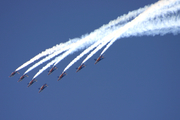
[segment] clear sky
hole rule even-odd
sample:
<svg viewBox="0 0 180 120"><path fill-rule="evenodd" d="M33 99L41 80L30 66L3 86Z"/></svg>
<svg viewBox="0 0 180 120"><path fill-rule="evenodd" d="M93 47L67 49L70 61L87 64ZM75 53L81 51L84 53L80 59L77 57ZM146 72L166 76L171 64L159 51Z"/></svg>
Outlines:
<svg viewBox="0 0 180 120"><path fill-rule="evenodd" d="M121 15L126 14L130 11L135 10L146 5L157 2L154 0L139 0L135 2L134 0L73 0L69 1L63 0L58 1L54 0L49 1L45 0L35 0L27 1L19 0L17 1L11 0L0 2L0 57L1 55L0 70L1 81L0 88L0 120L55 120L59 119L66 120L120 120L180 120L180 62L180 35L169 34L162 36L153 36L131 37L117 40L105 53L105 59L94 66L94 59L97 58L102 50L97 53L90 59L86 63L87 66L79 72L75 73L76 69L81 63L85 56L76 63L67 71L67 75L62 80L57 82L57 78L69 62L79 55L81 51L75 53L69 56L57 65L58 69L48 76L48 69L37 78L38 82L27 88L27 84L39 69L43 67L46 63L40 66L28 73L29 77L18 83L17 82L19 78L31 65L19 71L20 73L11 78L7 78L15 69L42 51L62 42L66 42L71 38L80 37L84 34L89 33ZM49 86L42 93L38 94L38 88L46 82Z"/></svg>

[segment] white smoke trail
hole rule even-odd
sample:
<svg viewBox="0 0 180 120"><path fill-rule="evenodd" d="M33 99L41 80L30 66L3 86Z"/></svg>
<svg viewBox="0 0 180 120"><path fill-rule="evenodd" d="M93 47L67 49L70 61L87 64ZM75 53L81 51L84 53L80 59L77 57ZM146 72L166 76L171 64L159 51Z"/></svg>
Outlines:
<svg viewBox="0 0 180 120"><path fill-rule="evenodd" d="M97 29L93 32L83 38L82 36L81 41L80 40L78 46L77 50L71 51L73 52L69 54L71 54L78 50L83 49L89 46L95 42L101 40L105 36L107 32L112 32L114 28L114 26L116 26L118 24L122 24L126 23L130 20L134 18L140 14L150 6L146 6L143 8L139 8L141 9L135 10L133 11L128 13L127 16L125 13L124 15L119 17L115 20L110 21L109 24L105 25L104 25L98 29ZM54 66L60 62L61 60L60 61L58 60L54 65Z"/></svg>
<svg viewBox="0 0 180 120"><path fill-rule="evenodd" d="M60 55L54 59L41 69L36 74L33 78L34 79L50 66L54 64L54 66L56 65L62 60L69 55L79 50L85 49L83 52L70 62L64 70L63 72L64 72L83 56L93 50L83 61L82 64L86 62L93 55L104 46L108 44L105 48L101 53L101 55L118 39L126 37L134 36L151 35L156 35L158 34L163 35L168 33L172 33L176 34L180 32L180 16L178 11L180 10L180 0L161 0L156 3L149 6L146 6L137 10L130 12L126 15L119 17L115 20L111 21L106 25L104 25L98 29L97 29L89 34L85 35L80 38L74 39L62 44L60 44L41 53L36 56L15 70L17 71L27 66L28 65L44 56L49 55L28 69L24 74L28 73L30 71L41 64L53 58L58 55ZM62 48L67 48L65 49Z"/></svg>
<svg viewBox="0 0 180 120"><path fill-rule="evenodd" d="M112 38L111 39L109 34L108 36L103 39L104 42L102 43L97 47L95 48L97 49L95 49L85 58L81 64L85 63L89 58L90 58L99 50L111 40Z"/></svg>
<svg viewBox="0 0 180 120"><path fill-rule="evenodd" d="M163 23L159 21L157 21L153 24L152 22L147 24L149 25L145 27L147 27L146 30L142 31L144 32L140 31L137 31L136 36L149 35L153 35L151 36L158 35L164 35L168 33L171 33L176 34L180 33L180 16L175 16L177 17L174 17L169 20L163 21ZM104 52L119 38L115 38L117 39L112 40L101 53L100 55L104 54ZM154 26L153 29L151 29L152 25ZM149 26L149 30L148 28ZM133 37L133 34L132 35Z"/></svg>
<svg viewBox="0 0 180 120"><path fill-rule="evenodd" d="M169 1L160 1L150 6L146 11L142 13L137 17L133 20L125 25L125 26L114 32L112 34L105 38L103 38L107 40L103 43L104 44L99 45L96 49L89 54L82 63L83 64L85 62L91 57L99 50L109 42L110 42L107 46L103 51L101 54L102 55L117 39L122 38L124 32L125 33L129 33L130 30L134 35L135 32L136 34L136 28L140 28L138 29L142 31L139 33L144 33L143 28L146 28L146 26L141 27L137 25L140 24L144 21L149 19L154 16L158 14L155 12L159 12L158 10L171 7L179 3L176 1L171 1L173 0ZM128 37L133 35L129 34L128 34L127 38ZM135 28L131 30L130 29L132 28ZM161 14L160 12L159 15ZM177 12L177 9L176 10Z"/></svg>
<svg viewBox="0 0 180 120"><path fill-rule="evenodd" d="M63 52L67 51L68 50L72 47L73 47L73 45L80 39L73 39L74 42L69 43L69 42L61 46L61 49L55 52L41 60L28 69L24 74L26 74L38 66L49 60L58 55L62 53Z"/></svg>
<svg viewBox="0 0 180 120"><path fill-rule="evenodd" d="M90 51L96 47L100 44L104 42L104 40L103 42L100 38L99 40L86 49L79 55L69 63L65 69L62 71L64 72L68 69L76 62L82 57ZM107 34L109 33L104 33ZM105 35L104 36L105 38Z"/></svg>
<svg viewBox="0 0 180 120"><path fill-rule="evenodd" d="M40 53L25 63L16 69L15 71L18 71L23 68L34 62L39 59L43 57L51 54L57 51L58 51L63 47L68 45L77 41L76 37L75 39L71 40L69 40L69 41L65 43L61 43L58 45L54 46L51 48L47 49L44 51Z"/></svg>
<svg viewBox="0 0 180 120"><path fill-rule="evenodd" d="M95 48L96 46L100 44L101 41L99 41L95 43L89 47L85 50L73 60L71 61L63 71L64 72L68 70L66 69L68 69L77 61L91 50Z"/></svg>
<svg viewBox="0 0 180 120"><path fill-rule="evenodd" d="M92 33L89 35L84 37L84 36L78 41L70 46L68 51L67 51L61 55L57 57L52 61L54 62L51 62L41 69L39 71L35 76L34 78L36 77L49 67L50 67L53 63L55 67L61 60L62 60L70 54L71 54L79 50L80 49L82 49L87 46L91 44L92 44L98 40L96 39L101 39L101 37L103 37L105 33L108 33L104 31L105 32L99 31L95 31L97 32ZM108 26L104 26L103 29L107 28L105 29L108 30L107 27L111 26L109 24ZM53 54L51 57L51 59L53 55L54 56ZM47 58L48 60L50 59L48 58ZM36 63L35 66L37 66ZM41 64L41 61L40 62ZM38 64L39 66L39 63Z"/></svg>
<svg viewBox="0 0 180 120"><path fill-rule="evenodd" d="M33 79L37 77L39 75L45 70L49 67L54 64L54 66L57 65L53 63L56 63L58 60L60 62L62 60L66 57L71 53L73 53L71 52L75 49L71 49L67 51L61 55L57 57L53 60L50 62L36 73L36 74L33 78Z"/></svg>
<svg viewBox="0 0 180 120"><path fill-rule="evenodd" d="M58 47L62 45L62 43L58 45L57 45L52 48L47 49L44 51L40 53L25 63L16 69L15 71L18 71L23 68L27 66L37 60L41 58L42 57L47 56L45 55L51 54L55 51L59 49L60 48Z"/></svg>
<svg viewBox="0 0 180 120"><path fill-rule="evenodd" d="M32 66L26 71L25 72L24 74L26 74L38 66L49 60L55 56L65 51L67 50L65 50L61 51L63 50L59 51L61 52L57 51L43 59Z"/></svg>
<svg viewBox="0 0 180 120"><path fill-rule="evenodd" d="M131 12L130 12L126 15L124 15L120 17L117 17L119 18L110 22L109 23L107 26L112 26L112 28L107 31L109 33L104 33L103 31L103 36L101 37L98 36L100 35L96 36L99 37L99 40L95 40L98 41L85 50L73 60L71 61L63 71L64 72L68 69L76 62L82 57L96 47L100 44L104 42L102 39L103 38L107 36L107 34L109 34L116 29L120 27L122 27L122 25L117 26L119 25L116 24L123 24L123 25L129 21L130 20L136 17L141 13L149 7L147 6L143 7L145 8L141 8L137 10L135 10ZM99 30L100 32L100 29Z"/></svg>
<svg viewBox="0 0 180 120"><path fill-rule="evenodd" d="M80 40L79 40L75 43L70 45L70 47L66 52L61 55L57 57L45 66L43 68L38 71L38 73L36 73L36 75L32 78L35 78L39 75L45 70L49 67L54 64L55 67L56 65L57 64L66 57L70 54L74 53L73 52L78 50L78 46L79 48L81 44L80 44L82 40L81 38ZM53 54L52 56L54 56Z"/></svg>
<svg viewBox="0 0 180 120"><path fill-rule="evenodd" d="M104 38L102 41L105 41L103 42L99 45L99 44L97 42L97 45L95 43L94 46L95 46L100 45L93 51L85 58L85 59L82 63L86 62L87 60L99 50L109 42L111 43L107 46L107 47L111 45L113 42L111 41L116 41L117 37L118 36L119 36L118 32L123 30L120 30L124 28L125 27L121 28L121 29L114 32L110 29L111 33L112 31L111 35L110 35L106 37L104 37L105 35L106 34L101 34L103 36L99 38ZM150 17L153 12L155 16L157 14L153 11L165 8L171 7L176 4L173 3L175 2L171 2L171 5L165 1L160 1L158 2L150 7L150 8L145 7L144 10L146 10L146 15L144 12L144 19L147 20L145 19L150 19L149 15ZM84 40L83 38L81 43L81 41L77 41L80 42L74 47L76 48L71 48L73 49L69 51L59 58L54 65L54 66L58 63L68 55L73 53L79 49L79 47L82 47L83 45L83 48L90 45L91 44L87 44L87 40L88 41L91 39L87 39L89 38L94 38L90 36L93 34L94 36L93 32L92 34L89 34L91 35L85 37ZM85 54L90 50L94 48L95 47L90 48L86 50L81 54L75 58L72 62L70 62L66 68L63 70L65 71L73 64L78 60ZM114 20L113 24L111 23L113 22L109 22L112 24L111 26L113 26L114 23L115 25L123 21L116 22L116 20ZM144 21L142 20L136 23L134 23L134 27L137 23L141 23ZM131 28L130 24L128 28L125 29L127 30ZM100 35L100 34L96 34L95 36L99 37ZM128 20L123 19L125 23ZM142 10L141 8L142 11L139 13L143 12L143 8ZM147 10L150 11L148 14ZM94 40L96 41L100 41L101 40ZM157 6L155 10L154 8L156 6ZM148 10L151 8L153 10ZM133 25L131 22L132 26L133 28ZM123 35L123 31L122 34L120 35ZM128 18L127 15L126 18ZM95 41L91 42L94 43L94 42ZM132 13L131 15L133 16ZM141 13L140 15L142 16ZM135 14L134 16L136 17ZM123 18L122 16L121 19ZM138 15L137 13L136 15ZM134 21L133 19L132 21ZM105 49L107 49L106 47ZM107 30L107 27L106 28ZM99 30L100 32L100 29ZM86 37L89 37L87 38Z"/></svg>
<svg viewBox="0 0 180 120"><path fill-rule="evenodd" d="M45 70L53 64L55 64L53 63L57 60L55 59L50 62L36 73L33 78L33 79L37 77L39 75Z"/></svg>
<svg viewBox="0 0 180 120"><path fill-rule="evenodd" d="M136 36L149 35L159 35L157 34L163 35L169 33L171 33L176 34L180 32L180 14L179 16L178 12L180 9L180 2L176 1L176 4L172 4L167 7L171 7L167 9L158 10L158 12L152 13L151 16L149 16L146 18L150 20L148 20L139 24L135 25L132 29L128 30L128 33L125 32L125 33L121 35L121 37L116 38L109 43L106 47L101 53L100 55L104 54L105 51L118 39L124 37ZM173 17L169 16L172 14L175 14L173 13L177 13L177 15L173 15ZM160 16L162 18L157 18ZM134 32L135 31L137 32Z"/></svg>
<svg viewBox="0 0 180 120"><path fill-rule="evenodd" d="M61 60L62 60L70 54L71 54L79 50L79 49L83 49L83 48L92 44L96 42L97 41L101 42L98 40L103 39L101 38L105 36L105 34L110 34L107 32L110 32L112 28L111 29L107 27L113 26L111 25L116 23L118 22L111 22L111 23L105 26L105 25L99 29L103 29L100 31L101 30L97 31L97 30L89 35L88 35L84 37L83 35L82 39L78 40L76 43L72 44L69 46L69 50L64 53L58 57L57 57L52 61L54 62L49 62L51 63L46 65L46 66L39 70L39 72L35 75L36 77L49 67L50 67L53 63L55 67ZM44 59L30 68L24 74L28 72L44 62L46 60L48 60L50 60L48 59L53 57L56 55L52 55L52 57L50 54L50 57L48 55L47 59L45 57L45 60ZM55 52L54 54L56 54Z"/></svg>
<svg viewBox="0 0 180 120"><path fill-rule="evenodd" d="M141 13L149 7L150 6L146 6L143 8L141 8L137 10L135 10L131 12L129 12L126 16L126 14L119 17L115 20L110 21L107 25L104 25L100 28L91 33L91 34L95 33L93 34L97 33L95 34L100 34L100 30L101 32L107 30L105 29L110 29L111 27L117 25L115 24L120 24L124 22L125 21L131 20L132 19ZM61 46L65 46L64 45L73 43L84 38L84 36L80 37L82 38L77 39L73 39L68 41L69 42L64 43L60 43L60 44L46 50L40 53L25 63L16 69L15 71L18 71L23 68L34 62L42 57L49 55L61 49ZM26 74L28 72L27 70ZM31 69L33 69L32 67Z"/></svg>

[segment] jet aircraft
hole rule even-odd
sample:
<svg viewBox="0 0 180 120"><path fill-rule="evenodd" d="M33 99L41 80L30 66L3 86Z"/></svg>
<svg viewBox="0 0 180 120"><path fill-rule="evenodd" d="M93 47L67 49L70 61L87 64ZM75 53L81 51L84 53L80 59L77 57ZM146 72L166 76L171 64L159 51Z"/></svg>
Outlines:
<svg viewBox="0 0 180 120"><path fill-rule="evenodd" d="M63 72L59 77L58 75L58 80L57 81L61 80L62 78L63 77L68 74L65 72Z"/></svg>
<svg viewBox="0 0 180 120"><path fill-rule="evenodd" d="M77 72L86 66L84 65L86 64L82 64L77 68L75 69L77 69L76 72Z"/></svg>
<svg viewBox="0 0 180 120"><path fill-rule="evenodd" d="M48 72L49 72L48 75L50 75L53 71L57 69L57 67L55 66L51 68Z"/></svg>
<svg viewBox="0 0 180 120"><path fill-rule="evenodd" d="M14 73L13 71L9 77L13 77L16 73L21 74L17 71L14 71Z"/></svg>
<svg viewBox="0 0 180 120"><path fill-rule="evenodd" d="M38 82L36 81L38 80L34 79L29 82L27 87L30 87L33 83Z"/></svg>
<svg viewBox="0 0 180 120"><path fill-rule="evenodd" d="M25 77L25 76L29 77L27 76L29 75L26 74L22 75L18 81L18 82L22 81Z"/></svg>
<svg viewBox="0 0 180 120"><path fill-rule="evenodd" d="M37 93L39 93L47 87L49 86L45 83L46 84L42 85L39 89L39 92Z"/></svg>
<svg viewBox="0 0 180 120"><path fill-rule="evenodd" d="M103 55L100 55L97 59L93 59L95 60L95 63L94 64L98 63L100 60L104 59Z"/></svg>

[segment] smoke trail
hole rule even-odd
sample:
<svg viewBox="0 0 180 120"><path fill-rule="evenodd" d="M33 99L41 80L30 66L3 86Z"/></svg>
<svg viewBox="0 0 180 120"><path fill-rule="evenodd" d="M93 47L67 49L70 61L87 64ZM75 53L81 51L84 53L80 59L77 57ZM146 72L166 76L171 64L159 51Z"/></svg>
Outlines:
<svg viewBox="0 0 180 120"><path fill-rule="evenodd" d="M74 42L69 43L69 42L65 44L62 46L61 45L61 49L55 52L43 59L38 62L28 69L24 74L26 74L38 66L49 60L58 55L61 54L61 53L66 51L70 49L79 39L73 39Z"/></svg>
<svg viewBox="0 0 180 120"><path fill-rule="evenodd" d="M53 60L50 62L36 73L33 78L33 79L37 77L39 75L45 70L53 64L54 64L54 63L56 60L57 59Z"/></svg>
<svg viewBox="0 0 180 120"><path fill-rule="evenodd" d="M180 16L175 16L177 17L174 17L170 19L163 22L163 23L159 21L154 22L156 24L151 23L153 22L150 23L148 23L147 29L142 32L142 31L140 32L139 30L139 34L137 31L136 35L136 37L138 33L138 36L145 35L164 35L168 33L171 33L176 34L180 33ZM104 52L119 38L112 40L101 53L100 55L104 54ZM150 28L153 26L153 29ZM149 26L149 30L148 28Z"/></svg>
<svg viewBox="0 0 180 120"><path fill-rule="evenodd" d="M61 55L55 58L55 59L48 63L48 64L38 71L38 73L36 73L36 74L33 78L33 79L37 77L39 75L45 70L49 67L54 64L54 66L57 64L55 64L58 60L60 62L62 60L66 57L71 53L72 53L72 52L74 49L75 48L71 49L67 51Z"/></svg>
<svg viewBox="0 0 180 120"><path fill-rule="evenodd" d="M180 9L180 2L177 1L174 5L172 2L172 6L170 5L167 7L171 7L165 10L164 9L160 10L157 12L151 14L151 16L148 16L152 19L146 18L150 20L148 20L139 24L138 24L131 29L127 31L129 32L127 34L125 31L125 33L121 35L121 39L123 37L137 36L148 35L159 35L157 34L163 35L169 33L171 33L176 34L180 32L180 14L179 16L178 12ZM118 37L111 41L101 53L100 55L104 54L104 53L116 40L120 38L120 37ZM170 16L173 15L172 17ZM134 32L135 31L137 32Z"/></svg>
<svg viewBox="0 0 180 120"><path fill-rule="evenodd" d="M81 46L79 45L83 45L84 44L80 44L83 39L79 39L76 43L70 45L69 50L68 50L64 53L61 55L57 57L45 66L41 69L37 72L39 73L36 73L36 74L33 78L37 77L39 75L45 70L49 67L54 64L55 67L61 60L62 60L70 54L71 54L76 51L78 50L78 46L80 49ZM52 56L54 56L53 54Z"/></svg>
<svg viewBox="0 0 180 120"><path fill-rule="evenodd" d="M72 39L74 40L69 40L69 41L65 43L61 43L58 45L54 46L51 48L47 49L44 51L40 53L25 63L16 69L15 71L18 71L23 68L34 62L39 59L43 57L51 54L59 50L63 47L68 45L77 41L77 39Z"/></svg>
<svg viewBox="0 0 180 120"><path fill-rule="evenodd" d="M47 49L44 51L40 53L25 63L16 69L15 71L18 71L23 68L27 66L37 60L44 56L49 55L47 54L51 54L58 49L60 48L58 47L62 45L62 43L58 45L57 45L52 48Z"/></svg>
<svg viewBox="0 0 180 120"><path fill-rule="evenodd" d="M53 64L55 64L52 66L55 66L62 60L69 55L79 50L80 49L82 49L90 44L92 44L99 39L104 36L105 33L108 33L106 32L104 32L104 33L100 31L100 32L99 34L98 33L93 33L88 36L86 36L72 45L71 45L70 49L61 55L57 57L52 61L40 70L39 71L35 76L34 78L36 77L49 67ZM101 36L100 33L102 34ZM97 36L96 34L98 34ZM93 38L95 39L92 39Z"/></svg>
<svg viewBox="0 0 180 120"><path fill-rule="evenodd" d="M68 70L66 69L68 69L77 61L91 50L95 48L98 44L100 44L101 41L100 41L98 42L97 42L92 45L85 50L73 60L71 61L63 71L64 72Z"/></svg>
<svg viewBox="0 0 180 120"><path fill-rule="evenodd" d="M97 49L95 49L85 58L81 64L85 63L89 58L90 58L99 50L111 40L110 35L106 37L105 37L103 41L105 42L101 43L98 47L95 48Z"/></svg>
<svg viewBox="0 0 180 120"><path fill-rule="evenodd" d="M39 71L35 76L37 77L40 74L49 67L50 67L53 63L55 67L61 60L62 60L70 54L71 54L79 50L84 48L85 47L90 45L96 42L97 41L101 42L98 40L103 39L101 38L105 36L105 34L109 34L109 32L110 32L112 28L110 29L106 27L108 27L112 25L112 23L111 21L110 25L103 26L103 27L99 29L103 29L101 31L97 31L97 30L89 35L81 37L83 38L79 40L76 43L72 44L68 47L70 49L58 57L55 58L51 64L48 64L40 70ZM47 60L48 60L56 55L50 55L50 57L48 56L46 60L46 58L41 61L30 68L24 74L28 72L33 69ZM54 54L56 54L55 52Z"/></svg>
<svg viewBox="0 0 180 120"><path fill-rule="evenodd" d="M76 62L82 57L90 51L96 47L103 42L105 42L101 40L101 39L99 40L86 49L79 55L67 65L67 67L62 71L64 72L68 69ZM107 34L107 33L106 32L106 34Z"/></svg>
<svg viewBox="0 0 180 120"><path fill-rule="evenodd" d="M141 9L135 10L133 11L128 13L127 16L125 13L124 15L119 17L115 20L110 21L107 25L104 25L98 29L97 29L93 32L83 38L82 36L81 41L79 41L79 44L81 44L77 49L77 50L71 52L75 53L74 52L85 48L91 45L95 42L101 39L105 36L107 32L110 32L114 30L111 30L115 28L113 27L119 24L124 24L131 20L132 19L133 19L147 9L150 6L146 6L143 8L139 8ZM54 66L60 62L61 61L57 61L54 65Z"/></svg>
<svg viewBox="0 0 180 120"><path fill-rule="evenodd" d="M79 38L73 39L65 43L62 43L44 51L28 61L22 65L18 68L15 70L17 71L23 68L42 57L46 56L48 56L38 62L28 69L24 74L28 73L30 71L41 64L55 57L56 57L55 59L50 62L45 66L37 72L33 79L37 77L39 75L45 70L52 65L56 65L62 60L69 55L75 52L80 50L85 49L84 51L69 63L66 67L63 72L64 72L83 56L91 51L91 53L83 60L82 64L86 62L93 55L99 50L106 45L105 49L101 52L101 55L118 39L126 37L134 36L151 35L159 35L157 34L163 35L168 33L172 33L176 34L180 32L180 13L179 15L180 7L180 0L161 0L149 6L146 6L137 10L130 12L126 15L121 16L116 19L111 21L106 25L104 25L98 29L95 30L89 34L84 35ZM55 56L59 55L58 57Z"/></svg>
<svg viewBox="0 0 180 120"><path fill-rule="evenodd" d="M111 27L116 25L119 24L124 23L122 22L130 20L132 19L141 13L149 7L150 6L146 6L143 8L139 8L141 9L135 10L133 11L128 13L127 15L125 14L119 17L115 20L110 21L107 25L104 25L90 34L90 35L93 34L101 34L100 32L104 31L111 28ZM18 71L23 68L34 62L42 57L49 55L61 49L61 46L65 46L64 45L73 43L84 38L84 36L80 37L82 38L77 39L73 39L68 41L69 42L64 43L60 43L60 44L46 50L40 53L25 63L16 69L15 71ZM27 70L26 74L28 72ZM97 36L98 38L98 35Z"/></svg>
<svg viewBox="0 0 180 120"><path fill-rule="evenodd" d="M143 33L143 28L146 28L146 26L141 27L137 25L140 24L144 21L146 20L147 21L150 17L148 16L152 16L152 17L156 15L156 12L155 11L162 9L171 7L179 3L176 1L160 1L150 6L147 10L142 13L137 17L133 20L125 25L125 26L114 32L112 34L105 38L106 40L103 44L99 45L96 49L89 54L82 63L83 64L85 62L91 57L99 50L109 42L110 42L107 46L103 51L101 54L102 55L117 39L122 38L123 34L123 33L127 33L129 34L125 37L128 37L132 35L128 33L130 32L128 31L130 31L134 34L136 30L136 28L140 28L138 29L142 31L139 33ZM130 30L131 28L135 28L131 30ZM177 9L176 10L177 12Z"/></svg>
<svg viewBox="0 0 180 120"><path fill-rule="evenodd" d="M146 11L144 14L145 18L144 16L145 21L146 19L150 19L151 13L151 12L154 13L155 16L157 14L153 11L157 10L170 7L177 4L173 3L172 2L170 6L169 3L167 3L163 1L160 1L153 5L152 5L148 8L147 6L136 11L137 13L135 14L135 12L130 12L128 15L130 15L131 14L131 19L130 18L129 16L124 16L117 19L119 20L114 20L112 23L111 21L109 26L109 23L106 28L106 25L105 25L99 29L94 32L93 32L89 35L86 36L80 40L79 40L77 45L73 48L65 53L60 57L58 59L55 63L54 66L60 62L63 59L70 54L75 53L73 52L80 50L78 49L83 49L90 45L94 43L90 48L86 50L81 54L78 56L71 62L68 65L64 70L65 71L73 64L78 60L85 54L89 51L94 48L95 47L93 46L98 47L88 55L82 63L86 62L87 60L99 50L109 42L111 43L109 44L108 44L103 53L107 50L107 46L108 48L118 37L116 36L119 36L118 32L123 30L120 30L124 28L124 27L119 30L118 30L114 32L109 28L119 24L125 22L134 18L135 17L140 14L142 16L140 13L144 12L142 11ZM106 35L101 33L108 29L111 34L106 37L103 37ZM101 44L96 43L96 44L93 42L100 41L100 39L95 39L97 40L91 39L93 38L97 37L98 37L103 39L101 43ZM136 23L132 24L131 22L135 20L132 20L132 21L127 24L131 23L132 25L132 27L139 23L141 23L144 21L142 20ZM124 30L125 31L130 31L127 29L131 29L131 28L130 24L129 27ZM123 35L123 31L120 35L122 36ZM154 6L157 6L155 10L154 7ZM152 10L148 10L151 8L152 8ZM105 28L103 29L101 31L101 28ZM133 32L130 34L134 34L134 32ZM150 11L148 14L147 10L148 11ZM131 13L132 13L135 15L132 15ZM91 43L89 43L90 41L91 40ZM136 34L138 33L136 32L135 32ZM163 6L162 4L163 2ZM135 19L137 19L136 17ZM92 35L93 37L91 37ZM130 19L127 19L128 18Z"/></svg>
<svg viewBox="0 0 180 120"><path fill-rule="evenodd" d="M117 18L117 19L110 22L108 23L111 24L106 26L112 26L111 29L110 28L107 32L109 33L106 33L102 32L104 33L102 38L101 36L99 39L100 40L95 40L98 42L95 43L85 50L73 60L71 61L63 71L64 72L68 69L76 62L82 57L90 51L96 47L100 44L104 42L103 39L101 42L101 39L107 36L107 34L109 34L116 29L120 27L122 27L122 25L117 25L119 24L123 24L123 25L129 21L130 20L136 17L141 13L149 7L147 6L143 7L145 8L141 8L137 10L130 12L126 15L124 15L120 17ZM96 36L99 37L99 36L100 35ZM99 30L100 32L100 29Z"/></svg>
<svg viewBox="0 0 180 120"><path fill-rule="evenodd" d="M35 76L37 77L40 74L49 67L50 67L53 63L55 67L61 60L62 60L70 54L75 53L73 52L80 50L78 49L82 49L87 46L91 44L92 44L100 39L106 34L109 34L107 33L109 30L107 27L111 26L109 24L108 26L104 26L103 30L101 31L97 31L93 33L92 33L88 36L86 36L81 39L75 43L70 45L70 46L67 47L70 49L58 57L57 57L53 60L54 61L49 63L51 64L48 64L40 70L39 71ZM49 56L36 64L27 70L24 74L28 72L44 62L55 56L54 54L58 55L56 53L55 51L55 53ZM105 32L102 32L105 28L107 32L104 31Z"/></svg>
<svg viewBox="0 0 180 120"><path fill-rule="evenodd" d="M80 50L84 49L93 44L104 37L107 32L110 32L108 31L112 29L106 28L110 26L110 25L107 26L105 26L99 29L100 30L95 30L95 32L93 32L90 34L84 37L80 40L74 45L73 46L68 53L69 54L64 55L64 57L66 57L68 55ZM63 58L59 58L61 59L58 59L54 65L54 66L58 64L62 59L65 59Z"/></svg>

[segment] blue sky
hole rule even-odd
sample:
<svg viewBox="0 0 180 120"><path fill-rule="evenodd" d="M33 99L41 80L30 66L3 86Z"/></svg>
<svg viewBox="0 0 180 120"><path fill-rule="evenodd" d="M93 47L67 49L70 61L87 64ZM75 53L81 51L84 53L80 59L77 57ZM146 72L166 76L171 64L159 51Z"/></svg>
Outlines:
<svg viewBox="0 0 180 120"><path fill-rule="evenodd" d="M0 120L10 120L14 119L23 120L41 119L46 120L52 120L57 119L70 120L74 119L83 120L97 120L101 119L106 120L112 119L135 120L145 119L146 120L180 120L180 103L179 88L180 82L180 54L180 47L179 35L168 34L163 36L153 36L131 37L117 40L105 53L105 59L94 66L94 59L99 56L101 50L86 62L86 67L79 72L75 73L76 69L81 63L85 56L76 63L67 71L68 75L64 77L61 81L57 82L57 78L69 62L79 55L81 51L75 53L69 56L57 65L58 70L54 71L51 75L47 76L47 70L37 77L38 82L27 88L27 84L39 69L43 67L46 63L40 66L28 73L29 77L18 83L17 82L20 76L26 71L29 66L19 71L21 74L8 79L8 76L18 67L42 51L62 42L66 42L71 38L80 37L84 34L89 33L112 20L131 11L152 3L157 2L154 0L140 0L136 2L132 0L121 1L117 0L96 0L58 1L54 0L48 1L9 1L0 1L0 34L0 53L1 57L0 68L1 81L0 88ZM38 88L46 82L49 86L42 93L38 94Z"/></svg>

